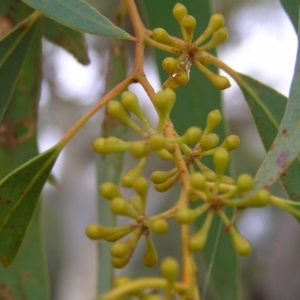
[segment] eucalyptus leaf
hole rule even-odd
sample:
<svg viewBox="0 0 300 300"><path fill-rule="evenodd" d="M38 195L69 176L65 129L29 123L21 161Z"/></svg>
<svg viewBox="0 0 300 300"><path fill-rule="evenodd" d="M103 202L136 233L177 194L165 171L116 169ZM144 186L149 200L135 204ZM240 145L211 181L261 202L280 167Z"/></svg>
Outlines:
<svg viewBox="0 0 300 300"><path fill-rule="evenodd" d="M241 89L248 104L263 144L267 152L271 147L273 142L276 137L281 121L283 117L287 102L287 98L278 92L264 84L248 76L242 74L238 74L239 80L237 82ZM280 178L284 187L289 195L290 199L298 201L300 200L300 187L299 183L300 179L299 168L300 170L300 157L298 156L294 161L282 174Z"/></svg>
<svg viewBox="0 0 300 300"><path fill-rule="evenodd" d="M295 30L297 33L298 23L298 18L300 6L300 4L298 0L280 0L281 3L285 10L289 16Z"/></svg>
<svg viewBox="0 0 300 300"><path fill-rule="evenodd" d="M254 191L263 188L267 188L275 182L276 180L296 158L300 150L300 108L299 104L300 94L300 75L299 71L300 67L300 35L298 35L298 47L296 64L288 101L285 112L276 137L270 149L255 176L255 180Z"/></svg>
<svg viewBox="0 0 300 300"><path fill-rule="evenodd" d="M0 215L0 238L1 242L0 255L0 262L5 266L9 266L15 258L18 252L29 224L37 207L38 199L44 185L47 180L53 166L60 151L59 145L57 145L47 151L39 155L15 170L0 181L0 202L1 206Z"/></svg>
<svg viewBox="0 0 300 300"><path fill-rule="evenodd" d="M21 0L47 17L61 24L78 31L111 38L132 40L134 38L123 30L117 27L109 20L86 2L79 0Z"/></svg>
<svg viewBox="0 0 300 300"><path fill-rule="evenodd" d="M0 93L1 97L0 106L0 122L9 103L11 97L20 72L31 44L36 32L40 25L40 22L36 22L29 26L28 24L23 27L17 28L10 34L0 41Z"/></svg>

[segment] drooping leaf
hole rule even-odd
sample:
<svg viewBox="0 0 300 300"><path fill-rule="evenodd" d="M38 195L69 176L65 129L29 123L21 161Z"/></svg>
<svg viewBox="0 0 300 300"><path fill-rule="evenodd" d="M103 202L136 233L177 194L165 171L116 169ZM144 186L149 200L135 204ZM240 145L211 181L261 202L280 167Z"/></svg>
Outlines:
<svg viewBox="0 0 300 300"><path fill-rule="evenodd" d="M0 178L4 177L15 169L19 167L27 161L38 155L37 138L37 108L40 95L40 89L42 78L42 53L41 48L42 30L41 26L35 36L19 76L12 98L1 123L2 128L6 128L5 133L3 130L0 140L0 159L1 163L0 174ZM41 228L41 212L40 205L38 205L26 233L19 252L16 258L9 268L6 268L0 264L0 299L50 299L48 277L46 270L46 266ZM5 242L1 239L1 245Z"/></svg>
<svg viewBox="0 0 300 300"><path fill-rule="evenodd" d="M0 1L0 40L8 34L15 28L17 27L29 17L31 16L34 11L33 9L20 1L10 0L4 0Z"/></svg>
<svg viewBox="0 0 300 300"><path fill-rule="evenodd" d="M35 9L39 11L47 17L56 21L61 24L71 28L75 30L83 32L111 38L132 40L133 38L123 30L117 27L110 21L91 6L87 2L79 0L21 0Z"/></svg>
<svg viewBox="0 0 300 300"><path fill-rule="evenodd" d="M108 63L108 68L106 82L106 90L108 91L125 78L127 73L126 62L126 55L124 49L124 45L123 41L112 41L110 48L110 55ZM108 181L112 182L118 186L120 182L120 178L122 170L124 158L124 152L107 155L101 155L97 160L97 174L98 184ZM112 286L112 282L114 275L114 270L111 264L111 252L110 254L111 245L104 240L100 240L98 247L98 277L98 295L108 291ZM100 136L106 137L113 136L121 139L126 140L128 128L122 123L113 118L106 113L102 125ZM98 221L101 225L108 226L115 226L116 224L115 216L111 210L108 201L98 192Z"/></svg>
<svg viewBox="0 0 300 300"><path fill-rule="evenodd" d="M267 188L276 181L276 180L296 158L300 150L300 107L299 103L300 95L300 46L300 36L298 33L298 49L295 70L285 112L276 137L255 177L255 190L263 188Z"/></svg>
<svg viewBox="0 0 300 300"><path fill-rule="evenodd" d="M61 148L57 145L26 163L1 180L0 185L0 201L1 205L0 216L0 238L1 242L0 255L0 262L5 266L9 266L15 258L18 252L29 224L37 207L38 199L44 185L47 180Z"/></svg>
<svg viewBox="0 0 300 300"><path fill-rule="evenodd" d="M40 22L36 22L30 25L28 24L24 27L17 28L10 34L0 41L0 93L1 97L0 106L0 121L1 121L13 92L15 85L27 54L35 34L40 25Z"/></svg>
<svg viewBox="0 0 300 300"><path fill-rule="evenodd" d="M238 74L239 80L237 81L249 106L257 128L264 146L267 151L269 150L277 134L287 103L287 98L276 91L260 82L242 74ZM290 199L300 201L300 187L299 183L300 179L299 168L300 170L300 159L299 155L290 166L285 171L280 177L282 183L290 197Z"/></svg>
<svg viewBox="0 0 300 300"><path fill-rule="evenodd" d="M44 34L45 38L57 45L63 47L67 51L73 55L78 61L84 65L89 64L90 60L88 56L87 47L83 33L76 31L58 23L57 22L45 17L44 20Z"/></svg>
<svg viewBox="0 0 300 300"><path fill-rule="evenodd" d="M221 110L221 94L203 74L198 69L191 67L190 80L187 85L176 90L177 100L171 115L171 119L178 133L182 134L191 126L198 126L204 129L206 122L206 118L209 112L215 109ZM240 275L238 258L233 250L229 235L225 233L223 229L218 239L218 234L220 221L215 217L213 223L207 244L203 253L203 257L207 267L213 259L212 272L209 281L213 299L232 300L239 298L240 283L239 282ZM152 0L150 1L144 1L145 8L149 21L151 30L158 27L166 29L169 34L177 37L182 38L181 31L179 25L173 16L172 11L173 7L179 1L166 1ZM193 36L197 38L207 26L210 18L210 3L208 0L200 1L191 1L185 0L179 2L186 6L189 14L193 15L197 21L197 27ZM162 69L162 60L171 55L158 50L155 53L158 70L162 83L168 78L168 74ZM216 131L219 136L221 141L225 136L225 130L224 125L220 125ZM197 221L196 226L198 229L202 225L203 219ZM216 252L214 258L211 257L216 243L217 238ZM210 160L207 165L212 167ZM157 7L159 7L159 13L157 13ZM206 274L202 274L203 279Z"/></svg>
<svg viewBox="0 0 300 300"><path fill-rule="evenodd" d="M296 32L297 32L298 24L298 18L300 6L300 4L298 0L280 0L281 3L284 8L289 16Z"/></svg>

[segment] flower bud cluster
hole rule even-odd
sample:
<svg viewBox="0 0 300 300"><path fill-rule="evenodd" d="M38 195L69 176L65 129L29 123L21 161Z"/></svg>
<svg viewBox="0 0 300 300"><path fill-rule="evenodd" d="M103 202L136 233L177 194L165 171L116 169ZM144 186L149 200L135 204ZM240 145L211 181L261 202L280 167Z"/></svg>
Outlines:
<svg viewBox="0 0 300 300"><path fill-rule="evenodd" d="M172 37L162 28L157 28L152 31L152 39L159 43L169 46L173 50L172 52L179 54L179 58L167 57L162 63L164 70L169 74L169 78L164 84L164 88L176 89L180 86L188 84L189 78L189 74L191 65L196 66L212 83L216 88L223 90L231 86L228 78L212 72L212 71L206 67L211 64L211 55L207 53L207 51L217 46L225 41L228 37L228 32L224 25L224 17L220 14L216 14L212 16L207 27L199 37L193 42L194 30L196 26L196 21L194 17L188 14L186 7L184 5L177 3L173 9L173 14L180 26L183 38L183 42ZM201 44L211 36L211 40L205 44L201 45Z"/></svg>
<svg viewBox="0 0 300 300"><path fill-rule="evenodd" d="M105 182L101 184L99 189L102 196L110 202L110 208L113 213L117 215L121 215L133 219L133 223L125 226L105 227L98 224L90 224L86 229L86 235L92 240L102 239L113 243L111 249L112 265L116 268L123 268L130 260L142 235L145 237L146 245L146 250L143 257L143 262L145 266L150 267L154 266L158 260L157 252L150 236L150 231L152 231L156 234L160 235L166 233L168 229L168 225L167 220L158 216L146 217L145 213L147 200L148 188L148 182L146 178L139 176L134 182L133 187L136 193L127 200L123 196L117 186L110 182ZM127 235L130 236L125 240L120 240Z"/></svg>

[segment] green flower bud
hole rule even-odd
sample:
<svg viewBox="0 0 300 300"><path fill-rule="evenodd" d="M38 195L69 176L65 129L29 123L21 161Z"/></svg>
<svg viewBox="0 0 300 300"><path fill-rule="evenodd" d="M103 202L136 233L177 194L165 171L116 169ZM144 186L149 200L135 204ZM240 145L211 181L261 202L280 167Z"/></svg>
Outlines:
<svg viewBox="0 0 300 300"><path fill-rule="evenodd" d="M164 258L161 264L160 269L162 276L167 279L170 285L173 285L176 281L179 275L179 264L177 260L171 257L167 257L165 258Z"/></svg>
<svg viewBox="0 0 300 300"><path fill-rule="evenodd" d="M125 242L114 242L111 248L111 254L112 256L120 258L123 257L128 254L130 250L129 245Z"/></svg>
<svg viewBox="0 0 300 300"><path fill-rule="evenodd" d="M112 257L112 266L115 268L121 268L125 267L128 263L130 258L126 257L128 256L125 256L121 257Z"/></svg>
<svg viewBox="0 0 300 300"><path fill-rule="evenodd" d="M227 150L223 148L219 148L214 152L213 159L216 170L217 175L222 176L224 173L228 165L229 161L229 154Z"/></svg>
<svg viewBox="0 0 300 300"><path fill-rule="evenodd" d="M163 86L163 90L167 89L168 88L172 89L174 91L180 86L172 79L174 78L170 78L164 82Z"/></svg>
<svg viewBox="0 0 300 300"><path fill-rule="evenodd" d="M144 177L141 176L137 178L133 184L133 186L134 190L139 194L137 195L141 196L144 201L147 197L148 189L148 180Z"/></svg>
<svg viewBox="0 0 300 300"><path fill-rule="evenodd" d="M119 276L121 277L114 278L113 282L113 286L116 287L127 285L130 281L132 281L130 277L126 276Z"/></svg>
<svg viewBox="0 0 300 300"><path fill-rule="evenodd" d="M160 134L154 134L151 136L150 137L148 141L148 144L151 150L159 150L165 147L166 143L166 138L164 137Z"/></svg>
<svg viewBox="0 0 300 300"><path fill-rule="evenodd" d="M236 135L230 135L226 137L226 138L223 142L221 146L229 151L230 151L234 150L238 148L240 144L240 138Z"/></svg>
<svg viewBox="0 0 300 300"><path fill-rule="evenodd" d="M161 28L155 28L152 32L152 38L157 42L168 45L173 45L174 41L172 39L166 31L165 29Z"/></svg>
<svg viewBox="0 0 300 300"><path fill-rule="evenodd" d="M161 150L157 150L156 153L160 159L167 161L169 160L173 160L173 157L168 150L164 149L159 149Z"/></svg>
<svg viewBox="0 0 300 300"><path fill-rule="evenodd" d="M147 148L146 144L142 141L134 141L136 142L131 142L129 147L129 151L131 154L133 156L137 158L141 158L147 154Z"/></svg>
<svg viewBox="0 0 300 300"><path fill-rule="evenodd" d="M95 151L100 154L109 154L117 152L125 151L129 149L129 143L117 138L113 137L110 137L106 139L104 138L99 138L94 141L93 140L92 147L94 150Z"/></svg>
<svg viewBox="0 0 300 300"><path fill-rule="evenodd" d="M241 174L237 179L236 184L237 192L239 193L243 193L251 189L252 188L254 183L253 180L252 176L248 174Z"/></svg>
<svg viewBox="0 0 300 300"><path fill-rule="evenodd" d="M195 189L198 189L203 191L207 189L206 180L205 176L201 173L200 172L196 172L190 175L190 182L191 186Z"/></svg>
<svg viewBox="0 0 300 300"><path fill-rule="evenodd" d="M117 198L112 199L110 203L110 208L112 212L118 215L122 215L127 216L134 219L138 219L139 217L139 215L137 211L133 209L133 207L129 205L129 203L124 199L120 197L115 197Z"/></svg>
<svg viewBox="0 0 300 300"><path fill-rule="evenodd" d="M172 74L176 73L178 70L178 60L172 57L168 57L164 59L162 63L163 68L167 73Z"/></svg>
<svg viewBox="0 0 300 300"><path fill-rule="evenodd" d="M169 89L167 88L163 90L156 93L153 98L153 102L156 108L158 109L159 113L163 115L168 114L170 113L175 103L176 97L176 95L172 89Z"/></svg>
<svg viewBox="0 0 300 300"><path fill-rule="evenodd" d="M224 28L221 28L214 33L211 40L206 44L199 48L203 51L206 51L211 49L222 43L227 40L228 36L228 32L226 28L222 27Z"/></svg>
<svg viewBox="0 0 300 300"><path fill-rule="evenodd" d="M196 26L196 20L193 16L189 15L185 15L182 19L181 21L181 25L184 29L187 35L192 35Z"/></svg>
<svg viewBox="0 0 300 300"><path fill-rule="evenodd" d="M154 187L156 191L160 192L164 192L168 190L175 185L175 184L178 180L179 178L178 174L175 175L169 178L164 182L160 184L154 184Z"/></svg>
<svg viewBox="0 0 300 300"><path fill-rule="evenodd" d="M203 151L205 151L213 149L219 144L219 139L218 135L214 133L209 133L211 134L203 135L200 141L200 146Z"/></svg>
<svg viewBox="0 0 300 300"><path fill-rule="evenodd" d="M252 249L251 245L247 239L246 239L241 235L232 227L229 231L229 232L232 242L235 252L239 255L244 256L248 256L251 254L252 250Z"/></svg>
<svg viewBox="0 0 300 300"><path fill-rule="evenodd" d="M143 201L143 200L140 196L136 195L129 197L129 202L136 211L140 214L144 214L145 210L145 201Z"/></svg>
<svg viewBox="0 0 300 300"><path fill-rule="evenodd" d="M133 186L134 182L140 175L146 163L147 159L147 157L143 157L135 167L127 172L123 175L121 181L121 185L128 188Z"/></svg>
<svg viewBox="0 0 300 300"><path fill-rule="evenodd" d="M201 138L202 134L202 130L200 128L196 127L190 127L186 132L184 135L184 139L186 144L195 144L199 142Z"/></svg>
<svg viewBox="0 0 300 300"><path fill-rule="evenodd" d="M111 200L116 197L122 197L122 195L119 189L116 185L111 182L105 182L101 184L99 188L100 194L105 198L109 200Z"/></svg>
<svg viewBox="0 0 300 300"><path fill-rule="evenodd" d="M182 20L188 13L186 7L183 5L179 3L178 3L174 6L173 10L173 14L175 18L178 22L180 25Z"/></svg>
<svg viewBox="0 0 300 300"><path fill-rule="evenodd" d="M175 220L180 224L187 224L191 223L195 220L195 216L192 210L186 207L179 207L176 211L175 216Z"/></svg>
<svg viewBox="0 0 300 300"><path fill-rule="evenodd" d="M133 227L126 225L128 226L107 227L106 226L107 233L104 238L107 242L114 242L125 236L133 231L134 229Z"/></svg>
<svg viewBox="0 0 300 300"><path fill-rule="evenodd" d="M151 221L149 225L151 229L154 233L158 235L162 235L166 233L168 230L168 222L164 219L160 218L158 219L153 220L155 221Z"/></svg>
<svg viewBox="0 0 300 300"><path fill-rule="evenodd" d="M169 171L163 172L165 171L156 171L151 174L151 179L153 183L158 184L164 183L169 178L173 176L178 173L178 172L177 168L175 168Z"/></svg>
<svg viewBox="0 0 300 300"><path fill-rule="evenodd" d="M96 240L104 238L107 234L108 233L106 228L97 224L90 224L86 229L86 234L90 239L95 240Z"/></svg>
<svg viewBox="0 0 300 300"><path fill-rule="evenodd" d="M189 81L189 76L187 72L179 72L175 73L172 77L173 81L179 85L181 86L186 85Z"/></svg>
<svg viewBox="0 0 300 300"><path fill-rule="evenodd" d="M206 127L204 133L204 134L208 134L212 132L218 127L222 120L222 116L219 110L217 109L212 111L208 114L207 119Z"/></svg>
<svg viewBox="0 0 300 300"><path fill-rule="evenodd" d="M145 235L146 242L147 248L145 254L144 252L143 261L144 265L148 267L152 267L156 265L158 261L158 256L155 247L151 238L149 235Z"/></svg>

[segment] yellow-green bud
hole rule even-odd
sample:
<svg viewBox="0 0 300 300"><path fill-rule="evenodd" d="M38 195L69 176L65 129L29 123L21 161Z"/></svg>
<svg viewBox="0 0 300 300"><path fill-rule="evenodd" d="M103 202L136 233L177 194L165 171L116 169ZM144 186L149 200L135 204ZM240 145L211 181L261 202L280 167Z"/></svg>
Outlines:
<svg viewBox="0 0 300 300"><path fill-rule="evenodd" d="M190 175L190 182L191 186L195 189L204 190L207 188L206 183L206 179L204 175L199 172L196 172Z"/></svg>
<svg viewBox="0 0 300 300"><path fill-rule="evenodd" d="M243 256L249 256L251 253L252 249L251 245L247 239L246 239L241 235L233 228L232 227L229 231L234 249L237 254Z"/></svg>
<svg viewBox="0 0 300 300"><path fill-rule="evenodd" d="M120 102L113 100L112 100L108 102L107 105L106 109L108 114L124 123L127 123L128 119L130 119L130 117L124 107Z"/></svg>
<svg viewBox="0 0 300 300"><path fill-rule="evenodd" d="M200 128L196 127L190 127L186 132L184 135L184 139L186 144L195 144L199 142L202 135L202 130Z"/></svg>
<svg viewBox="0 0 300 300"><path fill-rule="evenodd" d="M110 154L115 152L119 152L128 150L129 146L129 143L117 138L113 137L108 137L110 138L99 138L93 141L92 146L93 150L100 154Z"/></svg>
<svg viewBox="0 0 300 300"><path fill-rule="evenodd" d="M270 193L266 190L260 190L250 197L251 198L245 199L246 206L251 207L263 207L269 204L270 202Z"/></svg>
<svg viewBox="0 0 300 300"><path fill-rule="evenodd" d="M219 148L214 152L213 159L216 170L217 175L223 175L228 165L229 161L229 154L227 150L223 148Z"/></svg>
<svg viewBox="0 0 300 300"><path fill-rule="evenodd" d="M133 156L137 158L141 158L147 154L147 148L146 144L142 141L134 141L136 142L131 142L129 146L129 151L131 154Z"/></svg>
<svg viewBox="0 0 300 300"><path fill-rule="evenodd" d="M178 60L172 57L168 57L164 59L162 63L163 68L167 73L172 74L178 71Z"/></svg>
<svg viewBox="0 0 300 300"><path fill-rule="evenodd" d="M122 104L126 109L139 117L144 115L142 111L138 100L135 94L131 92L127 91L126 91L121 94L121 102Z"/></svg>
<svg viewBox="0 0 300 300"><path fill-rule="evenodd" d="M179 72L175 73L172 77L173 81L179 85L181 86L186 85L189 81L189 76L187 72Z"/></svg>
<svg viewBox="0 0 300 300"><path fill-rule="evenodd" d="M165 192L175 185L179 178L178 174L171 177L170 177L164 182L160 184L154 184L154 187L156 191L161 192Z"/></svg>
<svg viewBox="0 0 300 300"><path fill-rule="evenodd" d="M172 79L174 78L170 78L164 82L163 86L163 90L169 88L173 90L174 91L180 86Z"/></svg>
<svg viewBox="0 0 300 300"><path fill-rule="evenodd" d="M210 19L210 21L206 30L207 31L211 32L211 33L215 32L221 28L224 24L224 19L223 15L219 14L214 14Z"/></svg>
<svg viewBox="0 0 300 300"><path fill-rule="evenodd" d="M175 220L180 224L187 224L191 223L195 220L195 216L194 215L193 210L190 209L186 207L179 207L176 211L175 216Z"/></svg>
<svg viewBox="0 0 300 300"><path fill-rule="evenodd" d="M149 235L145 235L146 242L147 246L146 252L144 253L143 260L144 265L148 267L152 267L157 264L158 260L158 256L155 247L151 238Z"/></svg>
<svg viewBox="0 0 300 300"><path fill-rule="evenodd" d="M113 282L113 286L115 287L124 286L122 285L127 285L131 280L131 278L127 276L119 276L121 277L114 278Z"/></svg>
<svg viewBox="0 0 300 300"><path fill-rule="evenodd" d="M153 102L155 106L161 114L169 114L171 111L175 103L176 97L176 95L172 89L168 88L165 89L155 94L153 98Z"/></svg>
<svg viewBox="0 0 300 300"><path fill-rule="evenodd" d="M170 285L171 285L175 283L179 275L179 264L177 260L171 257L167 257L165 258L164 258L161 264L160 269L162 276L167 279Z"/></svg>
<svg viewBox="0 0 300 300"><path fill-rule="evenodd" d="M169 160L173 160L173 157L168 150L164 149L159 149L161 150L156 151L156 153L160 159L167 161Z"/></svg>
<svg viewBox="0 0 300 300"><path fill-rule="evenodd" d="M105 198L109 200L110 200L116 197L122 197L122 195L119 189L116 185L111 182L105 182L101 184L99 188L100 194Z"/></svg>
<svg viewBox="0 0 300 300"><path fill-rule="evenodd" d="M168 224L166 220L161 218L157 219L156 219L149 224L150 227L155 234L161 235L165 234L168 230Z"/></svg>
<svg viewBox="0 0 300 300"><path fill-rule="evenodd" d="M123 257L128 254L130 250L129 245L125 242L114 242L111 248L111 254L112 256L120 258Z"/></svg>
<svg viewBox="0 0 300 300"><path fill-rule="evenodd" d="M132 232L135 229L130 226L120 226L116 227L106 227L107 233L104 238L107 242L115 242L121 238Z"/></svg>
<svg viewBox="0 0 300 300"><path fill-rule="evenodd" d="M188 13L186 7L183 5L179 3L178 3L174 6L173 10L173 14L175 18L178 22L180 25L182 20Z"/></svg>
<svg viewBox="0 0 300 300"><path fill-rule="evenodd" d="M158 184L164 183L167 179L176 174L178 172L174 172L174 168L173 170L164 172L165 171L156 171L151 174L151 179L153 183Z"/></svg>
<svg viewBox="0 0 300 300"><path fill-rule="evenodd" d="M219 137L218 135L214 133L209 133L211 134L203 135L200 141L200 146L203 151L205 151L213 149L219 144Z"/></svg>
<svg viewBox="0 0 300 300"><path fill-rule="evenodd" d="M182 19L181 21L181 25L184 29L187 35L192 35L194 31L196 24L196 20L193 16L189 15L185 15Z"/></svg>
<svg viewBox="0 0 300 300"><path fill-rule="evenodd" d="M236 184L237 192L239 193L243 193L251 189L252 188L254 183L253 180L252 176L248 174L241 174L237 179Z"/></svg>
<svg viewBox="0 0 300 300"><path fill-rule="evenodd" d="M168 45L173 45L173 43L174 43L172 39L166 31L165 29L161 28L155 28L152 33L152 38L156 41L160 43L162 43Z"/></svg>
<svg viewBox="0 0 300 300"><path fill-rule="evenodd" d="M133 209L133 207L129 205L129 203L124 199L120 197L115 197L117 198L112 199L110 203L110 208L113 213L130 217L136 219L140 216L139 215L137 211Z"/></svg>
<svg viewBox="0 0 300 300"><path fill-rule="evenodd" d="M221 146L229 151L230 151L234 150L238 148L240 144L240 138L236 135L230 135L226 137L226 138L223 142Z"/></svg>
<svg viewBox="0 0 300 300"><path fill-rule="evenodd" d="M208 76L208 79L212 82L215 87L221 90L224 90L230 87L231 86L230 82L227 77L220 75L212 73Z"/></svg>
<svg viewBox="0 0 300 300"><path fill-rule="evenodd" d="M148 191L148 180L144 177L140 176L134 181L133 186L134 190L138 193L138 195L142 197L144 199L146 199Z"/></svg>
<svg viewBox="0 0 300 300"><path fill-rule="evenodd" d="M210 170L206 170L201 174L203 174L206 180L211 182L216 180L217 177L215 172L214 172Z"/></svg>
<svg viewBox="0 0 300 300"><path fill-rule="evenodd" d="M126 266L128 264L130 257L129 258L126 256L122 256L124 257L112 257L112 264L114 268L122 268Z"/></svg>
<svg viewBox="0 0 300 300"><path fill-rule="evenodd" d="M207 119L206 127L204 133L207 134L211 133L212 132L218 127L222 120L222 116L219 110L217 109L212 111L208 114Z"/></svg>
<svg viewBox="0 0 300 300"><path fill-rule="evenodd" d="M97 224L90 224L86 229L86 234L90 239L95 240L96 240L104 238L107 234L108 233L106 228Z"/></svg>
<svg viewBox="0 0 300 300"><path fill-rule="evenodd" d="M145 203L141 197L137 195L136 195L129 197L129 202L133 207L139 214L143 214L145 211Z"/></svg>
<svg viewBox="0 0 300 300"><path fill-rule="evenodd" d="M166 144L166 138L159 134L154 134L151 136L150 137L148 141L148 144L151 150L158 150L164 148Z"/></svg>

